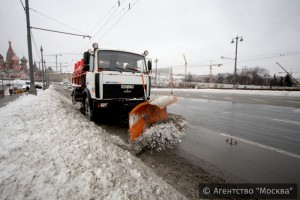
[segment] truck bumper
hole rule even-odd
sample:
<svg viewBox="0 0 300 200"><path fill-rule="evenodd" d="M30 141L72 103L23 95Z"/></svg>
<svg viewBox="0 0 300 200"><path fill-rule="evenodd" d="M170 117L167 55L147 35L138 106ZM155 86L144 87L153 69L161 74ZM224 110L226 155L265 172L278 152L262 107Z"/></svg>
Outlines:
<svg viewBox="0 0 300 200"><path fill-rule="evenodd" d="M112 111L117 111L122 112L127 111L129 112L140 103L145 102L142 100L134 100L130 101L122 100L117 101L99 100L93 100L92 109L97 112L98 111L105 111L103 110Z"/></svg>

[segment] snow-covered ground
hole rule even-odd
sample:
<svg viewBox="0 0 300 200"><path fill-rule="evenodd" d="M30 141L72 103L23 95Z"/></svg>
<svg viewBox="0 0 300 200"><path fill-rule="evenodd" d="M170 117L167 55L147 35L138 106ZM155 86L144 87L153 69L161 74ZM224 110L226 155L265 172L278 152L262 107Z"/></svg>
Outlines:
<svg viewBox="0 0 300 200"><path fill-rule="evenodd" d="M0 108L0 114L1 118L0 125L0 199L186 199L180 193L155 174L137 158L127 151L114 144L110 135L93 123L86 120L83 115L74 108L69 100L57 93L53 88L44 91L39 89L37 96L23 94L20 98L4 107Z"/></svg>
<svg viewBox="0 0 300 200"><path fill-rule="evenodd" d="M278 91L258 90L241 90L223 89L173 89L174 94L176 94L176 92L198 93L213 93L232 94L239 94L256 95L275 96L291 96L300 97L300 91ZM152 91L164 91L170 93L171 89L163 88L152 88Z"/></svg>

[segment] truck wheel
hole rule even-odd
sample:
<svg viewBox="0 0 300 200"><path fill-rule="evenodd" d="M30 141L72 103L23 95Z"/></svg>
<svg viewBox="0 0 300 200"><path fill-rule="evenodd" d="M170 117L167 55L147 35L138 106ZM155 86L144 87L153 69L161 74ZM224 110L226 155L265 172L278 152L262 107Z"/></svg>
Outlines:
<svg viewBox="0 0 300 200"><path fill-rule="evenodd" d="M84 111L84 113L88 120L93 121L94 121L94 116L93 111L90 106L90 103L88 98L85 98Z"/></svg>
<svg viewBox="0 0 300 200"><path fill-rule="evenodd" d="M75 99L75 93L77 92L73 91L72 96L72 104L75 105L77 103Z"/></svg>

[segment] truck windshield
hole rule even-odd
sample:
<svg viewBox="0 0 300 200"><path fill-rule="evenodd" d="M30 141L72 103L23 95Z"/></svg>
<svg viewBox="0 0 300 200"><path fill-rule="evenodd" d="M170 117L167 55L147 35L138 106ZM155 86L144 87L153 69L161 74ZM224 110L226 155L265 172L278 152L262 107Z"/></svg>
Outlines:
<svg viewBox="0 0 300 200"><path fill-rule="evenodd" d="M142 73L146 72L145 60L144 57L139 55L130 53L114 51L99 51L98 54L98 65L100 69L100 70L107 71L118 71L125 72Z"/></svg>

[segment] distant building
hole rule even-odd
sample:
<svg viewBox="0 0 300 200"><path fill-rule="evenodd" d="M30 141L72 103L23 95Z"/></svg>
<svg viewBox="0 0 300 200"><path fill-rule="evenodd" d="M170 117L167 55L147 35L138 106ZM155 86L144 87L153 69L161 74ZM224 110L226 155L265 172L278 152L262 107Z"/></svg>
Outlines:
<svg viewBox="0 0 300 200"><path fill-rule="evenodd" d="M12 43L13 42L9 41L9 45L6 56L6 60L4 62L4 58L0 53L0 73L4 75L4 78L17 79L29 79L29 69L27 65L28 61L23 55L22 59L20 59L15 53L12 47ZM41 79L40 72L36 66L35 62L34 64L34 78L35 80L39 80Z"/></svg>
<svg viewBox="0 0 300 200"><path fill-rule="evenodd" d="M173 79L173 84L174 86L178 86L182 84L183 84L184 80L184 76L178 75L176 75L173 73L171 68L158 68L157 71L157 78L155 77L156 75L156 71L154 68L152 71L151 78L152 76L151 81L152 86L155 86L155 83L157 87L163 87L170 86Z"/></svg>

